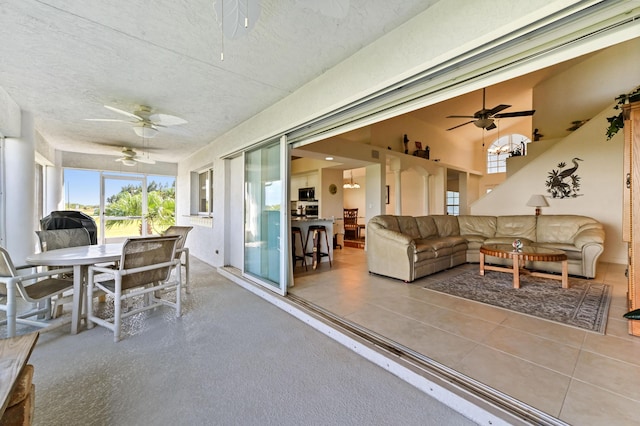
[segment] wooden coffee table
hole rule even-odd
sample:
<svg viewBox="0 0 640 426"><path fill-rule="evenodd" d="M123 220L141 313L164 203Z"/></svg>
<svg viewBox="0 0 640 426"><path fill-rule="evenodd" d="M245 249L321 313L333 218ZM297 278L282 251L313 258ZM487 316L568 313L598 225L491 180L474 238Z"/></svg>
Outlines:
<svg viewBox="0 0 640 426"><path fill-rule="evenodd" d="M515 251L513 246L505 244L490 244L481 246L480 251L480 275L484 276L485 270L504 272L513 274L513 287L517 289L520 288L520 274L524 274L539 277L561 280L562 284L562 288L569 288L568 281L568 267L567 256L565 252L561 250L530 246L524 246L521 251ZM546 273L526 270L523 266L525 261L562 262L562 276ZM513 262L512 268L489 265L485 265L485 255L501 258L510 258Z"/></svg>

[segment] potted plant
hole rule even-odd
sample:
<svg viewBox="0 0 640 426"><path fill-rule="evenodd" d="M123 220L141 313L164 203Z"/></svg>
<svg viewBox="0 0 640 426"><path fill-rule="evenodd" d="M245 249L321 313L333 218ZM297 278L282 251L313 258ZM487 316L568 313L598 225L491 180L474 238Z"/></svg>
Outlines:
<svg viewBox="0 0 640 426"><path fill-rule="evenodd" d="M627 94L622 94L616 97L615 99L617 103L614 107L615 110L619 110L619 113L613 116L607 118L609 125L606 132L607 140L610 140L618 131L624 127L624 120L622 108L623 105L640 100L640 85L631 92Z"/></svg>

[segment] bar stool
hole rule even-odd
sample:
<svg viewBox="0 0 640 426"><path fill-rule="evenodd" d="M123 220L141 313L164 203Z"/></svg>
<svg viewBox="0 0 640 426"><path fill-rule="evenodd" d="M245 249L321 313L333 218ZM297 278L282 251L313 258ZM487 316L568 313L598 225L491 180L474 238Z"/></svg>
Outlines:
<svg viewBox="0 0 640 426"><path fill-rule="evenodd" d="M302 231L300 227L291 227L292 237L292 257L294 269L297 261L302 261L302 264L305 268L305 272L307 269L306 260L306 256L304 255L305 247L303 240ZM302 255L300 256L296 254L296 235L299 237L300 245L302 251Z"/></svg>
<svg viewBox="0 0 640 426"><path fill-rule="evenodd" d="M328 257L330 266L332 267L329 242L326 227L323 225L310 225L308 230L304 248L305 255L313 258L313 269L316 269L318 263L320 263L322 257ZM325 240L327 252L323 252L320 250L321 246L321 235L323 232ZM309 237L312 237L312 243L313 251L307 253L307 249L309 241Z"/></svg>

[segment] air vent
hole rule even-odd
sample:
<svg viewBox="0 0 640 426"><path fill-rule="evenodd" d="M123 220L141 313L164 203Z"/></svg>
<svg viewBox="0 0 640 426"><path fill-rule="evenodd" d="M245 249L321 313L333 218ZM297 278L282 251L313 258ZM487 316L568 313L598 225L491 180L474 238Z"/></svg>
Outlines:
<svg viewBox="0 0 640 426"><path fill-rule="evenodd" d="M372 150L371 153L372 158L377 159L379 159L379 151L377 150Z"/></svg>

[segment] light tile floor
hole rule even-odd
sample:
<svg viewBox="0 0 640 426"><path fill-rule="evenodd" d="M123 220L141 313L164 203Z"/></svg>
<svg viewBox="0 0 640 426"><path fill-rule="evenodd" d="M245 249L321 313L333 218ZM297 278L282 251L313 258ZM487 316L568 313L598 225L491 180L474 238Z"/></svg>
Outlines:
<svg viewBox="0 0 640 426"><path fill-rule="evenodd" d="M564 421L575 425L637 425L640 417L640 338L627 334L627 322L622 316L626 311L627 285L623 265L600 263L595 281L613 285L613 296L605 335L589 332L478 303L424 290L418 281L408 284L398 280L368 274L365 252L354 247L334 251L333 268L324 262L317 270L304 271L299 265L295 270L295 285L290 292L336 314L410 348Z"/></svg>

